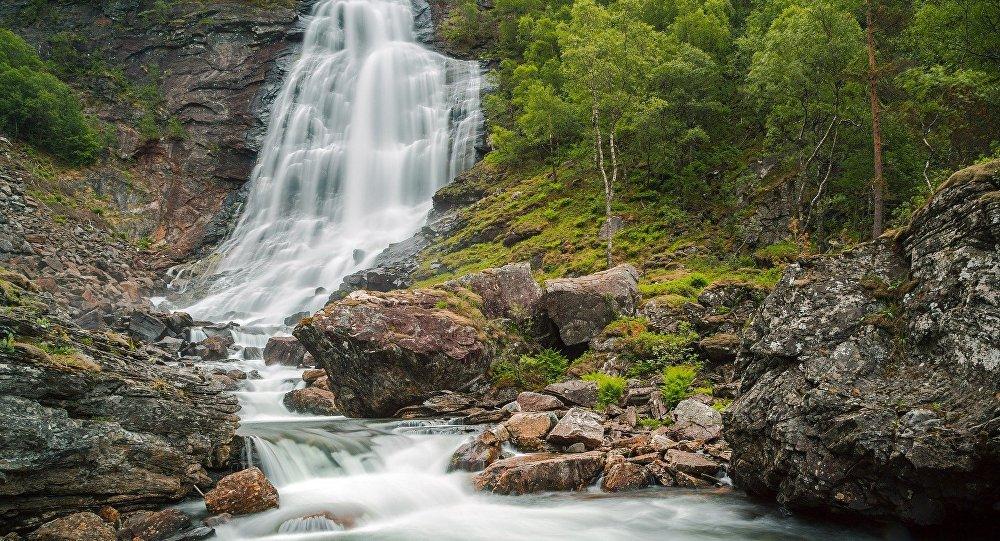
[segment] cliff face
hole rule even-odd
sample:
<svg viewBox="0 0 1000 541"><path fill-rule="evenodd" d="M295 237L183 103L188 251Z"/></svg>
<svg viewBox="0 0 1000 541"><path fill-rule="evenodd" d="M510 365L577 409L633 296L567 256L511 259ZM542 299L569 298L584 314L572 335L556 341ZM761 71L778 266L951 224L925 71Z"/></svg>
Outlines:
<svg viewBox="0 0 1000 541"><path fill-rule="evenodd" d="M240 199L235 191L248 180L266 125L269 106L280 85L284 67L300 34L295 24L308 2L156 2L145 0L73 1L39 7L30 0L16 0L0 5L0 18L31 43L61 70L70 74L65 78L83 92L89 111L115 128L114 156L88 175L95 192L113 195L125 209L146 215L138 233L161 243L169 254L180 257L221 239Z"/></svg>
<svg viewBox="0 0 1000 541"><path fill-rule="evenodd" d="M936 524L957 516L996 513L1000 480L1000 292L1000 161L958 171L898 235L863 245L840 255L817 257L792 264L747 331L736 369L742 376L742 394L727 413L725 435L733 448L732 478L752 493L773 496L789 508L896 518L919 524Z"/></svg>

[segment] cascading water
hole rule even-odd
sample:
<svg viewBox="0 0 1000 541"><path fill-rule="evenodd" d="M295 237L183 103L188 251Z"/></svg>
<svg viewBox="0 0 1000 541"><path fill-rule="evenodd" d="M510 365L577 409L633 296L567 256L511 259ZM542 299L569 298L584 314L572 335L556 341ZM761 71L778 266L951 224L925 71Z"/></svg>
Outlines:
<svg viewBox="0 0 1000 541"><path fill-rule="evenodd" d="M592 492L514 498L474 492L469 473L447 473L448 458L475 427L453 426L443 422L383 422L293 414L282 404L284 393L303 385L301 370L263 364L258 352L270 335L289 331L280 322L291 313L319 308L327 298L316 288L336 286L345 275L365 266L387 244L405 238L421 225L432 192L475 161L474 145L481 120L479 109L480 75L476 63L456 61L426 49L414 41L411 7L402 0L322 0L314 7L301 56L288 76L272 114L271 127L252 179L246 207L232 236L222 245L218 266L202 285L209 293L187 310L198 318L217 321L238 320L243 327L228 330L243 349L242 357L222 364L227 370L235 365L262 377L251 377L238 393L247 461L262 468L280 492L280 508L236 519L215 529L221 540L373 539L482 540L739 539L808 539L837 537L831 529L788 519L769 509L730 495L655 491L616 496ZM220 331L208 327L192 330L192 337ZM852 531L839 537L858 540L864 534Z"/></svg>
<svg viewBox="0 0 1000 541"><path fill-rule="evenodd" d="M475 145L482 122L479 106L481 79L478 63L451 59L427 49L415 41L410 3L388 0L323 0L315 6L306 30L301 55L292 69L274 106L260 158L252 176L246 205L232 235L219 250L221 258L213 275L206 277L208 294L187 310L198 318L260 324L278 324L290 314L318 309L327 298L318 287L336 287L344 276L367 265L387 244L407 238L422 224L433 192L476 161Z"/></svg>

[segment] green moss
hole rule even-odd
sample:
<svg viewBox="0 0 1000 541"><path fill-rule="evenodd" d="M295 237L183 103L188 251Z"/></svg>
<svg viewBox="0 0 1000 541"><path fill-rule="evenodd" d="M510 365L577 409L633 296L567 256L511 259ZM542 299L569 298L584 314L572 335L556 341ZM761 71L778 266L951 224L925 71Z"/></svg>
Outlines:
<svg viewBox="0 0 1000 541"><path fill-rule="evenodd" d="M800 255L802 251L799 245L795 242L791 240L786 240L763 247L755 251L753 255L756 260L760 263L767 264L772 266L795 261Z"/></svg>
<svg viewBox="0 0 1000 541"><path fill-rule="evenodd" d="M627 383L625 378L598 372L593 372L583 376L582 380L596 382L598 389L597 410L602 411L609 405L618 404L623 396Z"/></svg>

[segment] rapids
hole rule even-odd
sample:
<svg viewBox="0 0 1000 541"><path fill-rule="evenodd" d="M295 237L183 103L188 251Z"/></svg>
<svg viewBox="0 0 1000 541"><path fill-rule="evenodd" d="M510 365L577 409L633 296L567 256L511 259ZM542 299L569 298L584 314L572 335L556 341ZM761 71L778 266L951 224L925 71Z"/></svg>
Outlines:
<svg viewBox="0 0 1000 541"><path fill-rule="evenodd" d="M186 310L200 320L241 322L235 336L238 346L262 348L269 336L289 333L281 323L287 315L320 308L327 298L322 288L335 287L346 274L365 267L387 244L406 238L422 224L434 191L473 164L482 118L479 108L481 77L477 63L452 60L416 42L412 8L405 0L320 0L309 17L301 56L293 67L274 106L269 133L250 183L247 201L234 232L218 251L218 264L203 284L208 293ZM270 365L246 355L218 366L258 371L263 378L247 380L238 394L246 463L260 466L279 491L281 507L216 527L218 540L376 539L381 540L484 540L803 539L864 539L868 533L810 524L730 493L653 489L622 495L603 494L595 489L582 493L507 497L473 491L470 474L446 472L451 453L477 428L440 421L412 422L313 417L291 413L281 404L284 393L303 385L300 370ZM204 505L192 502L189 510L204 512Z"/></svg>

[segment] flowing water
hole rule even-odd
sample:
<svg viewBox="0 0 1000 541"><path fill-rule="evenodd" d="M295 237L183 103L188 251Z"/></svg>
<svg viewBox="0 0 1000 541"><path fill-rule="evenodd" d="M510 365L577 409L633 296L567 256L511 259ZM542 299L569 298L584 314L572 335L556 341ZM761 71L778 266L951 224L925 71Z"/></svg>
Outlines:
<svg viewBox="0 0 1000 541"><path fill-rule="evenodd" d="M441 421L411 422L313 417L291 413L281 404L284 393L303 385L300 370L265 365L254 352L271 336L289 333L282 321L288 315L321 307L327 297L320 288L336 287L344 275L366 266L381 249L412 234L424 219L433 192L475 161L474 147L482 121L479 106L481 78L478 64L449 59L415 42L412 6L404 0L321 0L310 15L302 52L275 103L269 132L251 182L246 206L232 236L219 248L217 265L204 284L207 294L187 310L199 319L242 323L234 335L244 354L222 366L260 371L261 379L249 379L238 394L247 461L262 468L280 492L280 507L217 527L218 539L540 540L683 539L860 539L869 534L803 522L730 493L654 489L623 495L603 494L594 489L581 493L507 497L473 491L469 473L447 473L448 457L476 428ZM212 329L196 330L200 338Z"/></svg>

